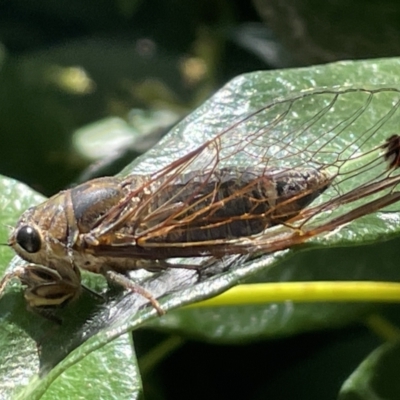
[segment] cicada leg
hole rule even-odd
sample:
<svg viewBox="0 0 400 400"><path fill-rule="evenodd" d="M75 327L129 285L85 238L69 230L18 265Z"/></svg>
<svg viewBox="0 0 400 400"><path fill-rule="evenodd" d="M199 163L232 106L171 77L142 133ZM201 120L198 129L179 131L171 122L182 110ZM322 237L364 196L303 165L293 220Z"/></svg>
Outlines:
<svg viewBox="0 0 400 400"><path fill-rule="evenodd" d="M150 272L158 272L172 268L183 269L187 269L194 270L198 272L202 267L202 265L190 264L176 264L168 262L164 260L151 260L141 259L136 261L136 269L144 269Z"/></svg>
<svg viewBox="0 0 400 400"><path fill-rule="evenodd" d="M4 275L4 276L0 282L0 297L2 296L6 287L9 283L12 280L18 278L23 275L24 271L24 267L17 267L10 272Z"/></svg>
<svg viewBox="0 0 400 400"><path fill-rule="evenodd" d="M28 309L41 315L50 320L60 321L53 316L51 310L57 307L62 306L77 298L81 292L80 277L79 271L77 272L71 269L71 273L63 274L63 270L58 271L57 269L40 265L33 264L29 264L16 268L4 276L0 283L0 295L3 293L6 286L12 279L17 278L20 280L21 284L25 286L24 296L27 302Z"/></svg>
<svg viewBox="0 0 400 400"><path fill-rule="evenodd" d="M140 295L148 300L156 310L159 315L161 316L165 314L165 311L161 307L159 303L155 297L148 291L144 288L134 282L126 276L113 270L106 270L102 272L105 277L110 283L114 283L124 288Z"/></svg>

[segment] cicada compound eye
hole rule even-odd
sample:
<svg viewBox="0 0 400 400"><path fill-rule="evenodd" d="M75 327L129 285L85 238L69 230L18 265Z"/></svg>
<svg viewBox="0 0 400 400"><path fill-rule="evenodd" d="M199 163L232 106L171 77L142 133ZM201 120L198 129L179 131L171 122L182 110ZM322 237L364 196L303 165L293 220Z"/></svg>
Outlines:
<svg viewBox="0 0 400 400"><path fill-rule="evenodd" d="M35 253L39 251L41 247L41 238L39 232L34 228L28 225L25 225L18 229L16 236L16 241L23 249L29 253Z"/></svg>

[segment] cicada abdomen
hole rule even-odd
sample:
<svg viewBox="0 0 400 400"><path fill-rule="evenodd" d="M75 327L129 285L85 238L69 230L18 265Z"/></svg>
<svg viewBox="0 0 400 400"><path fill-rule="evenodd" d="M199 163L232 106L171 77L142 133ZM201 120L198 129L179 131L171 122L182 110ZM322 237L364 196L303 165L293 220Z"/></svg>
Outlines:
<svg viewBox="0 0 400 400"><path fill-rule="evenodd" d="M192 249L192 254L188 254L188 248L180 254L178 249L169 252L170 256L190 255L195 256L199 255L198 244L208 243L212 254L213 244L237 238L255 235L274 225L282 223L295 216L328 188L333 178L327 171L310 168L285 169L279 170L263 168L225 168L209 171L194 171L177 176L168 184L158 189L159 182L150 186L150 200L140 216L126 220L115 233L116 237L112 239L114 246L121 245L127 237L131 236L131 242L141 247L160 245L177 247L183 243Z"/></svg>

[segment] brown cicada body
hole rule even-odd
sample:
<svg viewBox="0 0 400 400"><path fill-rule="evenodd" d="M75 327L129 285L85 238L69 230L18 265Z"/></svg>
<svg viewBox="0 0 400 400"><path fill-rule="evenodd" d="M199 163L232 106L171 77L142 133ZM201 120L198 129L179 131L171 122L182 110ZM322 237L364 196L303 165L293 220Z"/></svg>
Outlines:
<svg viewBox="0 0 400 400"><path fill-rule="evenodd" d="M129 271L141 268L152 270L168 268L176 257L220 257L230 254L243 254L281 250L302 242L318 234L331 231L356 218L378 210L399 200L400 194L394 190L400 178L395 172L399 162L400 147L398 137L388 134L386 142L373 139L384 125L392 122L395 113L391 111L379 117L377 122L360 129L369 106L380 93L390 93L396 100L395 111L399 103L400 93L392 89L373 91L358 89L340 91L318 91L275 102L254 113L153 173L129 175L125 178L99 178L58 194L41 204L26 211L21 217L9 240L9 244L19 256L30 263L9 273L2 281L0 291L12 277L18 277L26 287L25 296L30 307L40 311L40 307L59 306L77 298L81 292L80 269L101 274L125 287L146 296L158 310L162 312L156 300L127 277ZM296 122L296 109L314 104L315 112L307 121ZM343 108L347 114L338 121L332 118L331 110ZM362 104L355 108L350 107L347 97L356 96ZM343 134L354 128L358 133L343 140ZM315 106L315 99L322 103Z"/></svg>

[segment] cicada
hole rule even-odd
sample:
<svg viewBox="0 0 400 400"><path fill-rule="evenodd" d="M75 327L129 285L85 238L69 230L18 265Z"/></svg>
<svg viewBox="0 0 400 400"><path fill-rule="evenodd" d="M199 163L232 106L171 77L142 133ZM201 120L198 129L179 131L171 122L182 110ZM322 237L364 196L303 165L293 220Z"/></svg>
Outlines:
<svg viewBox="0 0 400 400"><path fill-rule="evenodd" d="M159 313L163 311L154 297L127 277L130 271L142 268L152 271L173 267L191 268L190 257L220 257L233 254L269 253L299 244L317 235L332 231L355 219L390 205L400 199L400 194L395 189L400 180L397 168L400 162L400 140L394 131L399 125L400 90L394 89L352 89L308 91L289 98L280 99L268 104L218 132L193 149L184 149L176 142L177 157L153 172L131 174L124 177L108 177L96 179L59 193L43 203L27 210L20 218L7 243L29 264L9 272L0 283L1 292L11 278L18 277L25 287L25 297L29 307L38 312L53 307L58 307L76 299L82 291L80 271L85 270L104 275L107 279L147 297ZM371 116L370 112L383 99L390 98L390 107ZM174 264L176 257L189 259L187 264Z"/></svg>

